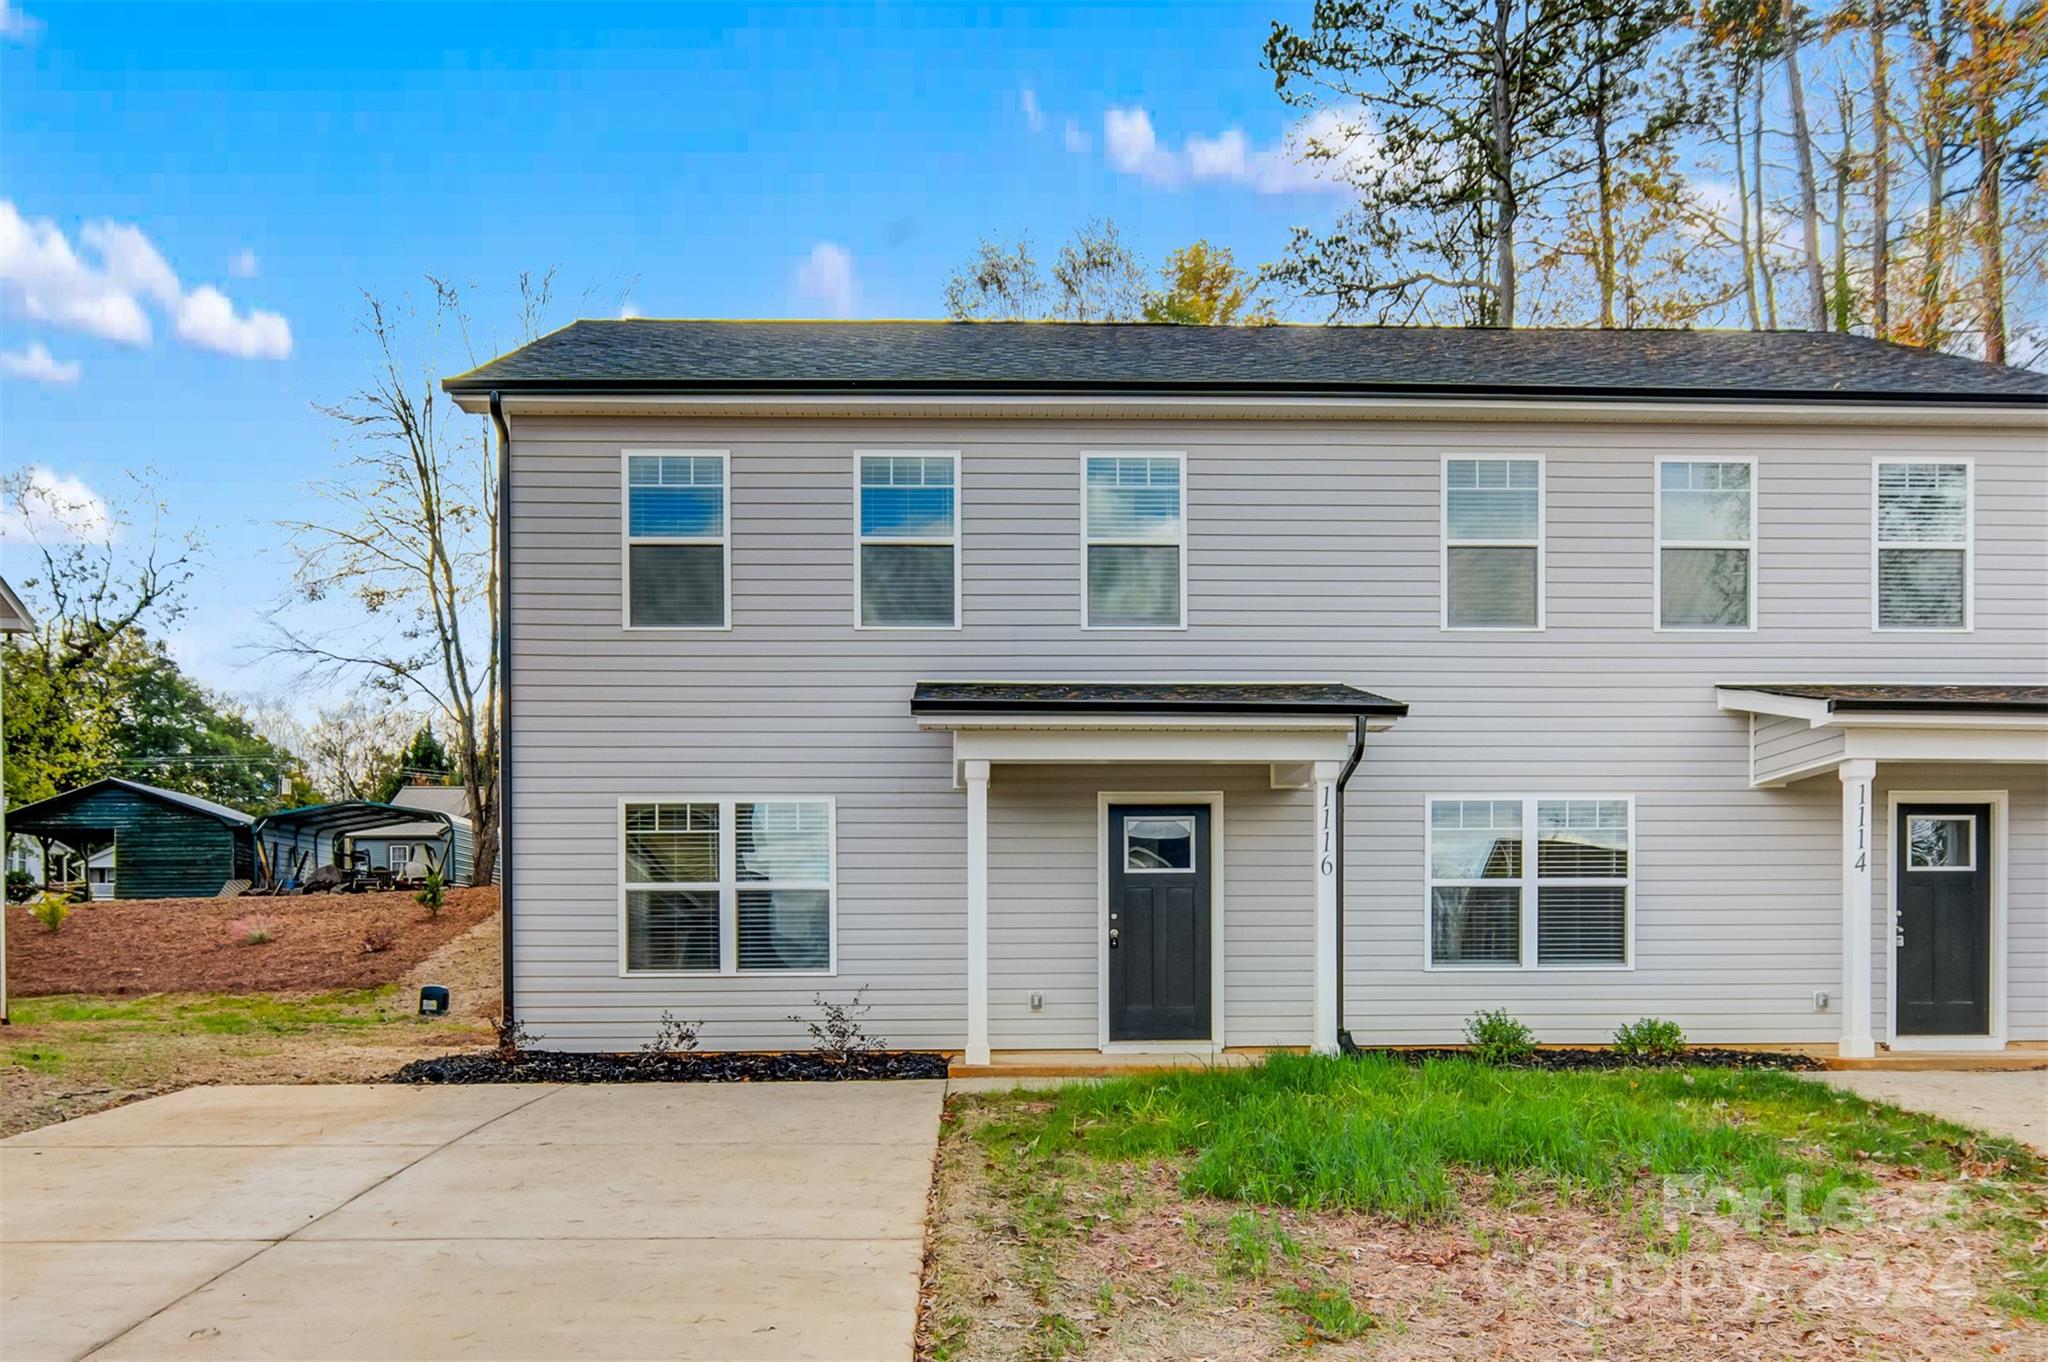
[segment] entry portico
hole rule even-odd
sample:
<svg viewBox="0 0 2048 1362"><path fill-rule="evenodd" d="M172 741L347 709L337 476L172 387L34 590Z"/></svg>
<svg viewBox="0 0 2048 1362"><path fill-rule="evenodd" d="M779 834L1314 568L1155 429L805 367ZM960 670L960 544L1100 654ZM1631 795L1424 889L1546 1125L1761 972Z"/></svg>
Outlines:
<svg viewBox="0 0 2048 1362"><path fill-rule="evenodd" d="M2048 763L2048 685L1794 684L1724 684L1716 689L1720 709L1749 715L1751 787L1776 788L1834 772L1841 784L1842 1029L1838 1052L1844 1058L1871 1058L1880 1040L1893 1050L1997 1050L2007 1042L2009 797L2017 781L2038 790ZM1878 1017L1873 975L1884 962L1884 1016Z"/></svg>
<svg viewBox="0 0 2048 1362"><path fill-rule="evenodd" d="M920 729L950 732L955 781L966 793L967 1064L986 1065L991 1055L990 790L997 768L1093 767L1097 857L1096 1012L1100 1048L1222 1049L1224 1010L1229 1004L1225 859L1230 841L1223 792L1200 787L1213 768L1262 768L1266 790L1298 793L1311 853L1296 880L1313 901L1312 1047L1334 1052L1341 1023L1339 964L1343 786L1361 758L1368 734L1385 730L1406 712L1406 705L1343 683L1185 684L1073 684L1034 682L920 682L910 706ZM1171 1034L1175 1017L1207 1016L1185 1036ZM1160 768L1188 774L1162 789ZM1118 779L1117 767L1147 773L1144 781ZM1150 994L1186 993L1178 1006ZM1240 927L1259 932L1257 919L1246 919Z"/></svg>

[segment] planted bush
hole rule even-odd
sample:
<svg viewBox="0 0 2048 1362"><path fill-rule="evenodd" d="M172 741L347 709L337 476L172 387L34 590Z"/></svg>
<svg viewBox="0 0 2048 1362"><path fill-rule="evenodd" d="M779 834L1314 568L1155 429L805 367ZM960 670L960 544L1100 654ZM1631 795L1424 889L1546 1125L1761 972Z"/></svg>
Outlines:
<svg viewBox="0 0 2048 1362"><path fill-rule="evenodd" d="M1526 1059L1535 1049L1535 1038L1530 1028L1500 1008L1475 1013L1465 1024L1467 1042L1474 1057L1487 1064L1507 1064Z"/></svg>
<svg viewBox="0 0 2048 1362"><path fill-rule="evenodd" d="M43 925L48 932L54 933L60 930L73 910L71 902L59 894L45 894L28 909L32 916Z"/></svg>
<svg viewBox="0 0 2048 1362"><path fill-rule="evenodd" d="M787 1016L787 1020L804 1026L813 1039L812 1052L839 1062L877 1054L888 1044L884 1038L869 1036L859 1024L858 1017L871 1010L873 1005L862 1000L867 986L863 986L844 1004L827 999L821 994L814 995L814 1004L821 1013L819 1020L810 1020L794 1015Z"/></svg>
<svg viewBox="0 0 2048 1362"><path fill-rule="evenodd" d="M414 896L416 901L425 908L430 920L437 920L445 901L445 878L441 871L430 869L424 878L423 886Z"/></svg>
<svg viewBox="0 0 2048 1362"><path fill-rule="evenodd" d="M1686 1041L1682 1029L1676 1022L1655 1018L1645 1018L1620 1026L1614 1033L1613 1050L1629 1060L1660 1060L1677 1058L1685 1051Z"/></svg>

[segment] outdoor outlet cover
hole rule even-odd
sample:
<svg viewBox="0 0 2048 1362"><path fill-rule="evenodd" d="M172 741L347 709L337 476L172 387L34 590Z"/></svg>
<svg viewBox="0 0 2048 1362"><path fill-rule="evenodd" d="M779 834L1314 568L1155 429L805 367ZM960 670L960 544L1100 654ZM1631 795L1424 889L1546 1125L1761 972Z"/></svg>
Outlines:
<svg viewBox="0 0 2048 1362"><path fill-rule="evenodd" d="M1034 992L1029 995L1029 1006L1031 1011L1038 1011L1042 1010L1043 1004L1043 997L1042 993Z"/></svg>
<svg viewBox="0 0 2048 1362"><path fill-rule="evenodd" d="M1816 991L1813 996L1814 1011L1824 1012L1828 1010L1831 1001L1830 994L1826 991Z"/></svg>

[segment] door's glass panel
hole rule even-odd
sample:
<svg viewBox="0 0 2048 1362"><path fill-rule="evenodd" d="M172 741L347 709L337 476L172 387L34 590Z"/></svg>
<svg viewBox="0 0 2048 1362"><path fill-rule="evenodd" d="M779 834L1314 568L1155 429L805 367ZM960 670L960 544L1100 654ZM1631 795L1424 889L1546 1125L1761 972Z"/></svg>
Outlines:
<svg viewBox="0 0 2048 1362"><path fill-rule="evenodd" d="M1131 872L1181 871L1194 869L1195 822L1188 817L1140 817L1125 820L1125 870Z"/></svg>
<svg viewBox="0 0 2048 1362"><path fill-rule="evenodd" d="M1909 817L1907 843L1909 868L1917 870L1968 870L1974 868L1973 847L1974 819L1968 816L1916 816Z"/></svg>

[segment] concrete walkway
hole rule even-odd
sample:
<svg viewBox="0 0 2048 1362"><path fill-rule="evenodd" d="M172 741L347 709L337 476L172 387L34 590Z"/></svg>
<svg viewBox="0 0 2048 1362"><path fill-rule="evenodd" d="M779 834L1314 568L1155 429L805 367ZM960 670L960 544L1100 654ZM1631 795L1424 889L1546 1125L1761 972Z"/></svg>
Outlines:
<svg viewBox="0 0 2048 1362"><path fill-rule="evenodd" d="M911 1356L923 1233L944 1083L406 1087L396 1086L198 1087L0 1142L0 1354L10 1362L66 1358L523 1359L906 1359Z"/></svg>
<svg viewBox="0 0 2048 1362"><path fill-rule="evenodd" d="M1832 1071L1812 1077L1862 1096L2025 1142L2048 1155L2048 1070L2024 1072L1918 1071Z"/></svg>

